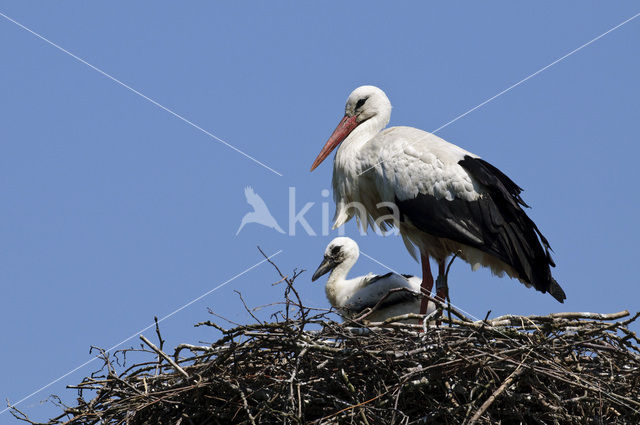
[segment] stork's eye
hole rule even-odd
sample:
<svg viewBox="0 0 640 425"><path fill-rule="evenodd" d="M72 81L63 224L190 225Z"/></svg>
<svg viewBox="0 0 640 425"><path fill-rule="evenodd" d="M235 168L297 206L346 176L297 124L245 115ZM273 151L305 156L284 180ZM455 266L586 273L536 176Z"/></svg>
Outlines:
<svg viewBox="0 0 640 425"><path fill-rule="evenodd" d="M333 248L332 246L331 253L333 255L335 255L339 253L341 248L339 247L341 246L334 246Z"/></svg>
<svg viewBox="0 0 640 425"><path fill-rule="evenodd" d="M366 98L362 98L358 100L356 104L355 109L357 109L364 105L364 104L368 98L368 97Z"/></svg>

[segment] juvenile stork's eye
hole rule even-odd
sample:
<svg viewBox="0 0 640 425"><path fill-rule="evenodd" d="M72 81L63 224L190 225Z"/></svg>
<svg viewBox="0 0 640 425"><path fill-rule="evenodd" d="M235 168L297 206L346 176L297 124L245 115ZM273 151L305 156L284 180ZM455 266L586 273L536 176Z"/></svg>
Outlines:
<svg viewBox="0 0 640 425"><path fill-rule="evenodd" d="M331 250L331 254L334 255L338 254L340 252L341 248L340 246L333 246Z"/></svg>
<svg viewBox="0 0 640 425"><path fill-rule="evenodd" d="M364 105L364 104L368 98L368 97L366 98L362 98L358 100L356 104L355 109L357 109Z"/></svg>

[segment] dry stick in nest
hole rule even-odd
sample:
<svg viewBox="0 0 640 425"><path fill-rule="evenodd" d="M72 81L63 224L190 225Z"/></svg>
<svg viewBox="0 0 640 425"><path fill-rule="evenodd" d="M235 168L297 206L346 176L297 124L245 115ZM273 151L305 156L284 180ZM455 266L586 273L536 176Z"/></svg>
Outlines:
<svg viewBox="0 0 640 425"><path fill-rule="evenodd" d="M498 388L481 406L474 414L466 425L471 425L475 424L486 411L489 407L495 400L516 378L523 373L525 369L521 367L528 358L531 352L530 350L522 361L516 368Z"/></svg>
<svg viewBox="0 0 640 425"><path fill-rule="evenodd" d="M258 317L254 315L252 310L248 307L242 296L241 292L234 290L234 291L239 297L245 309L250 316L258 323L263 323Z"/></svg>
<svg viewBox="0 0 640 425"><path fill-rule="evenodd" d="M156 333L159 341L159 350L162 351L164 347L165 340L162 338L161 333L159 328L159 324L157 316L154 316L155 328ZM160 357L158 357L158 363L156 369L156 375L159 374L160 370L160 366L161 360L160 362Z"/></svg>
<svg viewBox="0 0 640 425"><path fill-rule="evenodd" d="M139 335L140 339L144 342L162 358L166 360L174 369L185 377L189 379L189 375L172 359L168 355L162 351L147 339L144 335Z"/></svg>
<svg viewBox="0 0 640 425"><path fill-rule="evenodd" d="M306 313L300 296L298 292L295 288L293 284L294 280L302 273L305 271L304 269L299 271L300 272L294 270L293 276L290 278L282 273L277 265L264 253L262 249L258 246L258 250L265 258L275 269L280 276L282 281L283 279L287 284L287 288L285 291L285 299L286 303L285 308L285 319L288 320L289 318L289 306L290 304L289 293L293 292L298 302L297 306L302 317L302 321L304 322L306 318Z"/></svg>
<svg viewBox="0 0 640 425"><path fill-rule="evenodd" d="M243 406L246 413L252 425L256 425L255 419L251 412L246 396L244 392L240 387L239 382L238 384L237 380L235 384L230 382L228 384L239 393L243 402Z"/></svg>
<svg viewBox="0 0 640 425"><path fill-rule="evenodd" d="M300 352L296 360L296 364L289 380L290 392L290 398L293 410L295 410L297 405L298 412L297 417L299 421L302 421L302 404L298 385L298 402L296 403L294 391L294 381L298 372L300 365L300 363L308 351L308 347L304 347Z"/></svg>
<svg viewBox="0 0 640 425"><path fill-rule="evenodd" d="M355 400L357 403L357 396L355 388L351 382L350 381L347 374L346 373L343 368L340 371L343 378L350 392L352 393ZM366 415L364 408L359 403L355 405L360 407L359 408L359 413L365 425L369 425L369 422Z"/></svg>

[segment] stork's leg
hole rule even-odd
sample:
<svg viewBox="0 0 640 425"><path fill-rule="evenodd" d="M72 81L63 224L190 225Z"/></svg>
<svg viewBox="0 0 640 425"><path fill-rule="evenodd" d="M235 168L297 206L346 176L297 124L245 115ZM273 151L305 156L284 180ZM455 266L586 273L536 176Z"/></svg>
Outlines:
<svg viewBox="0 0 640 425"><path fill-rule="evenodd" d="M422 276L421 291L423 294L430 295L433 288L434 282L430 266L429 258L428 254L421 254L422 272ZM423 296L421 303L420 314L426 314L429 300Z"/></svg>
<svg viewBox="0 0 640 425"><path fill-rule="evenodd" d="M446 273L446 259L438 262L438 276L436 280L436 298L443 302L449 298L448 289L448 285Z"/></svg>

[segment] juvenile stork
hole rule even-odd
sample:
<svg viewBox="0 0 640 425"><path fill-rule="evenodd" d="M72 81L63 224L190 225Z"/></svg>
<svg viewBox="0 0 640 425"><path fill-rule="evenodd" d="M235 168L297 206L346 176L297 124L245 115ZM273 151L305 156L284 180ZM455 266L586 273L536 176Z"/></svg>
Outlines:
<svg viewBox="0 0 640 425"><path fill-rule="evenodd" d="M507 275L544 293L548 292L561 303L567 296L552 276L550 267L555 266L549 252L551 245L521 207L527 207L520 195L522 189L497 168L477 156L430 133L411 127L386 127L390 119L391 105L383 90L373 86L361 86L353 91L347 100L344 116L312 165L311 172L340 144L335 156L332 182L336 207L334 228L341 226L355 215L363 228L376 225L384 229L396 225L409 252L417 260L416 247L420 251L423 277L421 286L424 293L430 294L434 283L430 268L429 257L433 257L438 265L436 296L443 300L449 296L444 265L448 257L455 254L470 264L473 270L488 266L496 276ZM421 312L425 314L428 300L423 299Z"/></svg>
<svg viewBox="0 0 640 425"><path fill-rule="evenodd" d="M370 274L347 279L347 275L359 257L359 247L355 241L347 237L337 237L330 242L326 248L322 262L313 275L312 281L316 280L323 275L330 272L325 288L327 298L332 306L337 309L343 318L350 319L362 314L367 308L375 308L365 319L374 322L381 322L388 318L410 313L419 313L421 307L420 294L421 279L415 276L392 273L381 275ZM427 314L435 311L435 303L429 302Z"/></svg>

